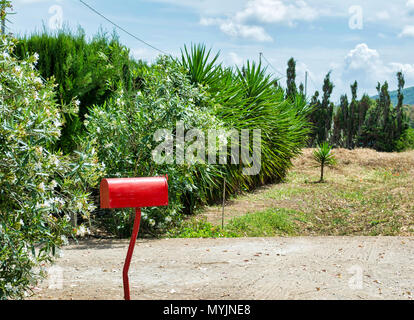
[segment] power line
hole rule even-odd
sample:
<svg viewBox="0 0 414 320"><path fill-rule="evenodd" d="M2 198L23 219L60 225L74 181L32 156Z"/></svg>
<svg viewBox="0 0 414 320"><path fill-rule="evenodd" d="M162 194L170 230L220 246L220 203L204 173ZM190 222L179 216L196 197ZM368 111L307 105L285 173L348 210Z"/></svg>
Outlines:
<svg viewBox="0 0 414 320"><path fill-rule="evenodd" d="M309 70L308 73L308 75L314 87L315 91L319 90L318 89L318 88L310 74Z"/></svg>
<svg viewBox="0 0 414 320"><path fill-rule="evenodd" d="M116 27L129 35L135 39L148 46L157 51L162 53L166 55L168 55L167 53L162 50L157 48L143 40L139 38L133 34L123 28L106 17L88 4L83 1L84 0L79 0L80 2L92 11L110 23Z"/></svg>
<svg viewBox="0 0 414 320"><path fill-rule="evenodd" d="M282 79L286 77L283 73L282 73L277 70L266 58L263 54L262 52L260 53L261 57L263 57L268 64L269 65L271 66L273 70L274 70L282 76L283 77L279 79Z"/></svg>

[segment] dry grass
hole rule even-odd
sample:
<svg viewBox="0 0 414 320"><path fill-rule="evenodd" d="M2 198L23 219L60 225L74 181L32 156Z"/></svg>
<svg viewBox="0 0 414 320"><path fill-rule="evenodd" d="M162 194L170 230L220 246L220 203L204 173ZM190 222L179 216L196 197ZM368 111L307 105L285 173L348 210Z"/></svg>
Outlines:
<svg viewBox="0 0 414 320"><path fill-rule="evenodd" d="M294 166L283 183L264 187L251 194L243 195L227 202L225 210L226 221L248 214L255 213L274 208L279 209L294 210L303 218L296 221L296 234L301 235L395 235L410 236L414 235L414 151L399 153L380 153L373 150L365 149L350 150L344 149L335 149L334 153L338 161L336 167L326 169L326 183L315 183L319 178L319 171L312 158L312 149L305 149L302 156L294 160ZM210 222L217 225L221 224L221 207L208 207L202 214Z"/></svg>

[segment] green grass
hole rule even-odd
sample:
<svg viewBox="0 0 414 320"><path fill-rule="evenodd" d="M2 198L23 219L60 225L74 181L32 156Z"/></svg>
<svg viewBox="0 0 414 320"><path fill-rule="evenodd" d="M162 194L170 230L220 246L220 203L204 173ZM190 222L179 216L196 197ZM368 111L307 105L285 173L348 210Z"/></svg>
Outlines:
<svg viewBox="0 0 414 320"><path fill-rule="evenodd" d="M299 229L297 223L306 223L306 218L304 214L294 210L273 208L263 211L251 213L233 219L222 228L214 225L208 222L204 219L191 219L186 221L180 226L174 230L170 231L167 235L168 237L185 238L211 238L234 237L260 237L283 236L290 236L297 235Z"/></svg>
<svg viewBox="0 0 414 320"><path fill-rule="evenodd" d="M342 151L341 162L337 168L327 170L326 183L315 183L319 177L318 169L311 166L314 163L308 160L290 171L282 183L264 187L251 194L245 194L231 199L225 209L225 228L221 230L221 210L218 206L209 211L206 210L193 219L195 221L206 218L204 222L194 222L177 233L181 236L234 237L310 236L412 236L414 232L414 186L412 182L414 163L414 152L389 154L360 150ZM311 150L307 150L308 159L311 159Z"/></svg>
<svg viewBox="0 0 414 320"><path fill-rule="evenodd" d="M240 217L234 218L225 226L225 229L241 237L267 237L284 235L289 236L296 235L299 228L295 222L307 222L304 214L297 211L281 208L272 208L267 210L248 214Z"/></svg>

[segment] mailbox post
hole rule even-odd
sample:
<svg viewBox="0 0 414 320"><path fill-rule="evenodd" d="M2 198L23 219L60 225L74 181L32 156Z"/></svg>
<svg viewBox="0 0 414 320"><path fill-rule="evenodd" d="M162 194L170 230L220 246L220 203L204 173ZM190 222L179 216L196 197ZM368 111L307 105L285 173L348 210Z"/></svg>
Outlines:
<svg viewBox="0 0 414 320"><path fill-rule="evenodd" d="M135 218L131 237L123 270L123 274L124 296L125 300L130 300L130 294L128 272L138 233L141 219L141 208L145 207L168 206L168 176L163 177L124 178L116 179L102 179L100 186L100 204L101 208L111 209L120 208L135 208Z"/></svg>

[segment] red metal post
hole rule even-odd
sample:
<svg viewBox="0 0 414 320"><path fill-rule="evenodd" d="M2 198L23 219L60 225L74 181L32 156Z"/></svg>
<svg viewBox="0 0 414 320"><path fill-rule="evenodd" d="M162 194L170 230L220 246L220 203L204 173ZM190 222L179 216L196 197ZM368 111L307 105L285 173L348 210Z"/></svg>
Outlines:
<svg viewBox="0 0 414 320"><path fill-rule="evenodd" d="M137 237L139 229L141 217L141 208L136 208L136 212L135 217L132 234L127 254L123 270L123 274L124 294L124 299L126 300L130 300L130 292L129 285L128 272L129 268Z"/></svg>

